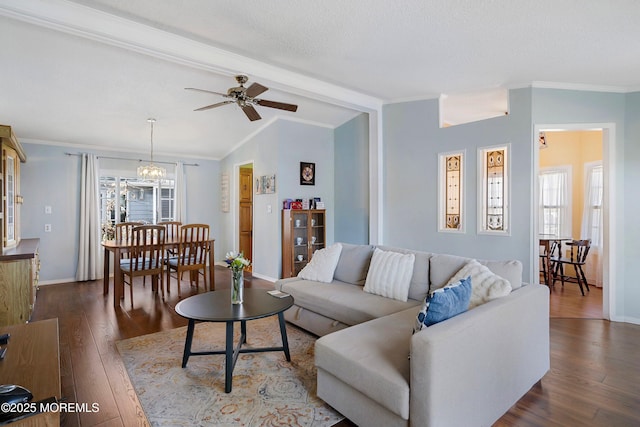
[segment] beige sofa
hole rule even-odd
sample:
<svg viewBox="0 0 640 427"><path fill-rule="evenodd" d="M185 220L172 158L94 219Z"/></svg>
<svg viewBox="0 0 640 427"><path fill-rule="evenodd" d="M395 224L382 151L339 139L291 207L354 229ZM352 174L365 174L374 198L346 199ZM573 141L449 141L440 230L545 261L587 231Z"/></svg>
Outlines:
<svg viewBox="0 0 640 427"><path fill-rule="evenodd" d="M413 328L424 297L429 291L443 287L452 276L471 259L461 257L380 246L382 250L415 254L415 260L408 301L404 302L362 292L374 246L344 244L331 284L293 278L276 281L276 288L293 295L296 304L284 314L288 321L320 336L315 345L318 376L318 396L359 426L490 426L527 392L549 370L549 295L546 286L522 284L522 264L518 261L480 261L494 273L508 280L514 290L509 295L491 301L413 334Z"/></svg>

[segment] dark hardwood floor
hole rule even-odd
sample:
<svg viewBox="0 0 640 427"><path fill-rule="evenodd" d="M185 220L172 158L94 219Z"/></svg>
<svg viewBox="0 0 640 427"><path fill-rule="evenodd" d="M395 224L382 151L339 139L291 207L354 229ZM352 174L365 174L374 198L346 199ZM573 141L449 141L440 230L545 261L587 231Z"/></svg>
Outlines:
<svg viewBox="0 0 640 427"><path fill-rule="evenodd" d="M583 298L574 285L566 285L563 291L558 283L551 293L551 371L497 422L496 426L625 426L640 425L640 347L640 326L597 320L602 294L595 288ZM61 357L62 392L67 401L83 403L100 403L100 412L62 415L62 426L149 426L114 344L118 340L183 326L187 322L173 311L178 300L174 279L171 293L164 301L151 293L150 284L135 286L133 309L127 295L124 303L114 310L111 292L106 298L102 293L102 281L44 286L39 289L32 321L58 317ZM226 268L216 267L216 289L229 288L229 272ZM248 276L245 281L247 287L273 288L272 283ZM183 280L183 297L197 291L189 288L188 280ZM345 420L337 425L343 427L354 425ZM579 316L597 317L593 319L574 318Z"/></svg>

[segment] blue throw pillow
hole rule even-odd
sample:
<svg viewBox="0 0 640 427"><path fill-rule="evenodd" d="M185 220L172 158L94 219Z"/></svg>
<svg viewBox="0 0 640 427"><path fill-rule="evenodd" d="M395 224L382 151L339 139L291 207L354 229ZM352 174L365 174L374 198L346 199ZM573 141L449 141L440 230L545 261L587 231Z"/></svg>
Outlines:
<svg viewBox="0 0 640 427"><path fill-rule="evenodd" d="M414 333L424 328L450 318L467 311L470 301L472 289L471 282L471 278L469 277L456 283L431 292L426 297L421 310L418 314L414 329Z"/></svg>

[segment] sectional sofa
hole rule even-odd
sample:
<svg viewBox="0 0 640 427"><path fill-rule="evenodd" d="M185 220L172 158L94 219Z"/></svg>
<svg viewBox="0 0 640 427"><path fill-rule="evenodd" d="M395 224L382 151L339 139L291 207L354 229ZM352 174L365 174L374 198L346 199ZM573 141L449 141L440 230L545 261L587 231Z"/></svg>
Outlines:
<svg viewBox="0 0 640 427"><path fill-rule="evenodd" d="M508 281L512 290L505 296L495 298L446 320L420 330L413 330L427 293L444 287L472 259L462 257L382 246L377 247L386 253L413 254L413 267L406 301L378 295L364 289L375 246L341 244L341 251L331 279L320 281L297 277L276 281L276 288L293 295L296 304L284 314L288 321L321 337L316 341L317 395L359 426L489 426L499 418L545 375L549 368L549 294L546 286L522 284L522 264L518 261L478 261L498 277Z"/></svg>

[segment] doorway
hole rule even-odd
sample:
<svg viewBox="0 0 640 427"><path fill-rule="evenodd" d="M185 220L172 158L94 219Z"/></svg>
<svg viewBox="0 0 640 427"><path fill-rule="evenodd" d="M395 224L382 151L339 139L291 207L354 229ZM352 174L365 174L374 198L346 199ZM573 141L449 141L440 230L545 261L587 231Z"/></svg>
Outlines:
<svg viewBox="0 0 640 427"><path fill-rule="evenodd" d="M254 261L252 252L253 242L253 164L249 163L240 166L238 170L239 171L238 182L238 232L239 252L244 254L245 258L252 261L251 265L246 269L250 271Z"/></svg>
<svg viewBox="0 0 640 427"><path fill-rule="evenodd" d="M597 125L577 124L569 125L535 126L534 143L534 199L532 204L534 223L534 241L537 245L539 235L554 233L576 239L591 238L593 242L584 268L591 291L583 297L576 283L568 284L563 288L558 280L551 290L551 317L609 318L612 305L613 269L612 247L614 207L611 201L614 187L610 159L613 159L613 135L615 131L614 124ZM535 247L536 261L534 265L538 265L538 247ZM536 277L532 282L545 283ZM597 181L593 176L599 176L599 190Z"/></svg>

